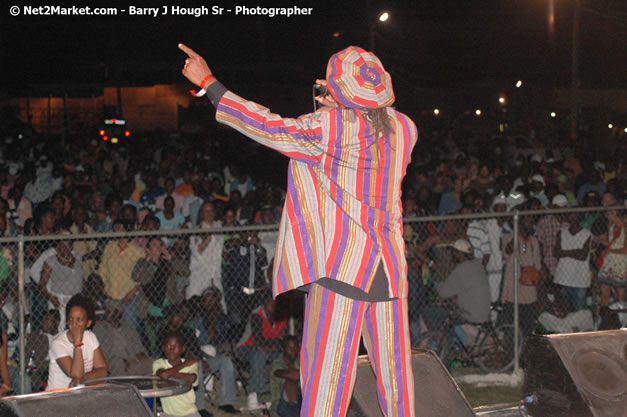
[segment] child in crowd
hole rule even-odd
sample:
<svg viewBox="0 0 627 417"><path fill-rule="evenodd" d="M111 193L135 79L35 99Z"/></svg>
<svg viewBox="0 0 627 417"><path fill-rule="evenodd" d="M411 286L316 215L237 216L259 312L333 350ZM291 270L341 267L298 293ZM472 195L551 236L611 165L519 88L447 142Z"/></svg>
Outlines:
<svg viewBox="0 0 627 417"><path fill-rule="evenodd" d="M173 377L181 379L191 383L194 388L198 385L198 362L194 359L184 359L183 355L186 349L184 338L179 331L169 331L164 335L162 349L165 358L157 359L153 364L153 373L161 379L168 379ZM193 388L185 393L173 396L161 398L161 402L163 409L162 417L201 417L195 403L195 394Z"/></svg>
<svg viewBox="0 0 627 417"><path fill-rule="evenodd" d="M60 315L58 310L54 309L50 309L43 313L41 324L41 329L33 332L29 335L26 345L26 353L31 356L33 361L32 365L33 367L30 371L33 393L45 389L50 358L49 355L49 349L54 338L57 335L60 321Z"/></svg>
<svg viewBox="0 0 627 417"><path fill-rule="evenodd" d="M170 332L174 331L179 333L183 340L183 344L186 348L185 353L186 358L201 361L202 355L199 341L194 328L189 326L190 310L194 310L194 306L197 302L193 301L193 296L189 303L170 305L163 309L163 313L167 318L167 322L161 330L157 340L163 341L165 336ZM235 401L235 383L233 378L232 385L232 395L228 396L222 396L220 400L220 408L232 414L235 409L231 406L226 405L231 404ZM197 383L196 396L196 406L201 415L207 411L204 408L204 385ZM203 362L199 362L197 369L197 381L203 381Z"/></svg>
<svg viewBox="0 0 627 417"><path fill-rule="evenodd" d="M93 305L90 299L81 295L74 295L68 302L66 308L66 320L68 329L60 333L52 340L49 353L50 359L48 382L48 389L66 388L84 383L86 379L93 379L107 376L107 364L96 335L89 329L93 324L95 315Z"/></svg>
<svg viewBox="0 0 627 417"><path fill-rule="evenodd" d="M300 386L299 364L300 346L298 338L294 336L286 336L282 342L282 356L272 362L271 382L271 392L274 397L273 404L277 404L276 409L277 414L281 417L299 417L302 400ZM275 400L278 393L278 401Z"/></svg>

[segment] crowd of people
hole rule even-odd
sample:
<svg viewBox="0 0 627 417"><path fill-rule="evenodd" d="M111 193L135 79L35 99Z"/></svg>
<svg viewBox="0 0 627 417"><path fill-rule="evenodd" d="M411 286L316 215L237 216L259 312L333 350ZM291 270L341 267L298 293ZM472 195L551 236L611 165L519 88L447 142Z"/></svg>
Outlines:
<svg viewBox="0 0 627 417"><path fill-rule="evenodd" d="M71 297L65 309L67 330L58 331L60 318L58 310L50 309L45 312L41 330L29 334L27 347L33 354L28 368L27 391L62 389L83 384L89 380L111 376L147 376L153 374L162 379L177 378L189 383L192 389L181 394L161 399L162 416L206 416L211 414L205 409L205 392L212 392L216 375L220 376L220 389L217 395L217 406L222 413L239 414L239 410L234 407L236 399L236 372L233 364L237 357L250 365L249 407L253 409L268 407L257 402L256 392L266 392L265 367L268 361L272 361L271 386L271 400L279 416L296 416L300 407L298 367L299 341L296 336L286 334L287 320L277 317L275 301L266 289L262 294L263 304L255 309L239 342L234 347L229 336L230 319L222 312L219 293L214 287L192 301L190 306L171 306L166 313L166 323L159 331L157 351L151 352L147 350L134 327L122 320L123 305L111 299L106 301L104 315L98 316L90 296L78 294ZM5 356L0 362L3 380L3 394L13 392ZM3 331L3 352L7 353L7 333Z"/></svg>
<svg viewBox="0 0 627 417"><path fill-rule="evenodd" d="M24 257L28 309L27 313L29 372L26 392L47 388L49 367L52 341L67 329L66 313L70 300L82 293L93 302L97 314L90 320L107 362L109 375L150 375L152 359L164 353L162 343L166 330L181 331L189 357L202 360L204 367L198 367L198 410L205 406L203 375L220 374L221 385L216 400L222 411L235 413L236 375L231 357L238 358L251 373L250 384L262 393L268 390L258 372L256 345L260 343L260 352L268 349L258 337L264 337L266 329L249 323L268 294L268 274L275 248L282 190L263 179L254 182L241 164L233 163L221 164L219 152L210 152L211 146L163 146L150 156L122 148L109 148L103 144L67 146L64 153L57 145L30 146L8 140L0 147L1 169L0 229L3 237L39 236L43 239L26 243ZM0 255L0 275L3 334L12 336L12 341L1 344L7 367L0 367L3 394L17 389L19 380L17 361L18 296L17 291L17 244L4 242ZM100 238L98 233L171 230L187 229L193 232L185 235ZM225 233L209 232L205 229L243 224L269 224L269 229L256 232L232 230ZM285 331L273 332L273 360L278 358ZM50 236L90 234L88 238L77 240L46 240ZM257 406L256 393L250 390L249 406ZM27 148L31 151L26 157L21 151Z"/></svg>
<svg viewBox="0 0 627 417"><path fill-rule="evenodd" d="M459 322L483 323L487 317L505 323L513 323L514 289L517 285L521 329L524 336L534 332L567 332L609 328L622 325L617 311L625 311L625 291L627 287L627 253L625 242L624 184L626 171L618 149L616 155L598 161L579 158L569 149L522 155L511 149L503 154L499 144L495 142L494 149L485 151L480 158L460 151L448 162L436 150L418 157L405 182L403 201L405 218L465 213L466 218L409 221L405 228L406 255L408 260L410 290L409 301L413 343L420 343L419 335L428 329L437 328L443 323L442 305L456 297L455 308L460 309ZM518 243L514 245L514 217L502 213L522 212L518 221ZM605 210L598 207L613 207L617 210ZM568 208L585 209L574 212Z"/></svg>
<svg viewBox="0 0 627 417"><path fill-rule="evenodd" d="M195 367L198 410L204 408L205 376L222 375L218 404L232 413L239 365L249 370L249 404L254 407L257 394L267 390L262 365L275 358L284 361L276 373L282 377L284 410L292 410L297 397L294 350L299 338L286 338L285 319L273 320L276 313L266 295L277 236L276 227L256 232L231 229L219 233L219 227L257 224L277 225L286 190L266 176L250 177L248 165L228 156L220 140L170 142L144 139L118 147L102 142L60 144L50 141L23 143L8 138L0 148L0 230L2 237L39 236L41 240L27 241L23 251L28 300L29 355L38 371L48 370L54 352L45 348L70 325L66 311L77 294L88 296L98 310L91 323L111 375L165 373L154 366L154 358L164 353L173 369L169 374L192 372L174 359L176 352L203 365ZM409 267L409 304L413 343L418 343L422 332L439 324L432 307L455 296L467 321L513 320L515 256L522 268L540 278L537 284L518 286L522 332L586 330L612 326L610 314L597 314L597 309L606 313L613 302L624 302L627 277L624 209L558 214L542 210L573 207L623 206L626 170L619 153L591 162L568 150L519 155L499 146L461 151L454 143L432 144L427 148L417 147L403 185L406 255ZM0 243L0 300L4 335L17 333L17 244ZM512 217L471 218L480 213L501 213L514 210L534 210L534 215L522 215L518 224L518 244L514 246ZM0 366L1 393L9 392L17 379L16 366ZM180 229L193 230L188 235L127 236L128 231L171 231ZM16 359L16 342L2 339L2 364ZM303 316L298 297L287 298L288 315ZM428 222L411 218L466 213L468 220L447 220L445 216ZM30 379L34 392L45 386L46 376L32 371ZM52 240L48 236L89 234L88 238ZM599 287L599 299L592 305L590 288ZM498 319L490 309L492 303L503 304ZM59 362L66 381L74 379ZM117 236L97 237L105 232L119 232ZM257 163L265 154L255 149Z"/></svg>

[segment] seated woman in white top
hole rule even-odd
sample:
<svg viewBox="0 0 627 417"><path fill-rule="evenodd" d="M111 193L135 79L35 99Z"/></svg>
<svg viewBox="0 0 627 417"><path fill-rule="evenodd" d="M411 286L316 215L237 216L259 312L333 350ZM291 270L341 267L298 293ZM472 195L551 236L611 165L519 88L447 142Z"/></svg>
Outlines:
<svg viewBox="0 0 627 417"><path fill-rule="evenodd" d="M58 334L52 341L50 348L50 362L48 382L48 389L54 389L65 388L82 384L87 379L93 379L107 376L107 364L97 338L93 332L87 329L94 323L94 308L90 299L81 295L75 295L69 301L66 308L66 317L68 329Z"/></svg>

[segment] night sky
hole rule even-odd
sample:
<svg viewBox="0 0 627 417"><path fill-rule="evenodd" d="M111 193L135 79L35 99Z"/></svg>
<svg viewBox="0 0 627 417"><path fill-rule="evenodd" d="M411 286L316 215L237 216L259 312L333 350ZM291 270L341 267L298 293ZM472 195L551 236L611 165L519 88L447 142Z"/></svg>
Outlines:
<svg viewBox="0 0 627 417"><path fill-rule="evenodd" d="M436 87L455 88L472 83L522 79L547 87L566 87L570 85L573 0L555 0L555 21L553 34L549 29L547 14L551 0L410 0L391 1L367 0L293 2L278 0L261 2L151 2L147 6L232 7L236 5L274 7L294 6L313 7L313 16L275 17L234 16L170 17L111 16L107 17L10 16L8 2L1 8L1 85L10 92L20 92L44 84L149 85L156 83L185 83L179 71L185 57L177 48L177 42L184 42L204 56L218 78L228 85L263 97L265 86L281 96L281 83L310 85L313 78L323 76L328 56L350 44L368 47L368 5L372 15L383 9L390 11L390 21L375 27L376 52L393 76L398 96L411 93L413 89ZM582 87L627 87L627 0L582 0L580 58ZM90 7L114 5L90 2ZM47 3L61 6L68 3Z"/></svg>

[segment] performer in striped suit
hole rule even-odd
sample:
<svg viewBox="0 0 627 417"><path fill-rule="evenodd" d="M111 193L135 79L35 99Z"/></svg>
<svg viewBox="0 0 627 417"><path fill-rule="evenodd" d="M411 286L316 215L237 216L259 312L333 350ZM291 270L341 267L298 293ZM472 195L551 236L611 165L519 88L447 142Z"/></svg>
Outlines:
<svg viewBox="0 0 627 417"><path fill-rule="evenodd" d="M355 378L359 341L362 334L377 378L379 403L387 416L414 417L414 397L407 313L407 268L404 249L400 186L417 139L417 128L410 118L391 107L395 99L390 76L375 55L360 48L351 46L333 55L328 62L326 80L318 81L327 87L332 96L318 99L325 107L297 118L283 118L260 105L235 95L217 82L203 58L181 43L180 48L188 55L182 73L193 83L201 87L216 108L216 118L254 140L289 157L288 186L275 257L273 283L274 296L292 289L308 289L300 367L303 396L301 416L345 416L350 400Z"/></svg>

